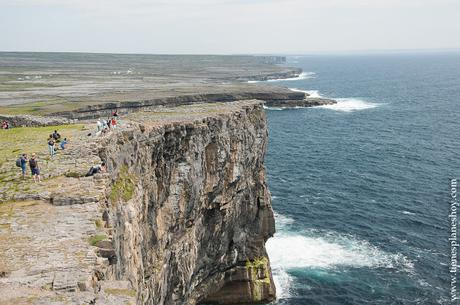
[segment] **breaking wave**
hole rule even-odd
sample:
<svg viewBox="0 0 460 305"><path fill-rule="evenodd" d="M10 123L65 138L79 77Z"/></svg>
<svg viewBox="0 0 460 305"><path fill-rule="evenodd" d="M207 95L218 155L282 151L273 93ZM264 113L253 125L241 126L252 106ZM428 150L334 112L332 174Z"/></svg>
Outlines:
<svg viewBox="0 0 460 305"><path fill-rule="evenodd" d="M340 98L335 100L338 102L336 104L328 105L318 106L318 108L330 109L331 110L346 112L351 112L355 111L375 108L379 106L379 104L368 102L360 99L352 98Z"/></svg>
<svg viewBox="0 0 460 305"><path fill-rule="evenodd" d="M278 233L272 238L267 241L266 246L270 258L274 280L280 298L290 297L290 287L293 280L289 272L291 270L302 269L316 269L327 270L339 267L360 268L383 268L403 270L411 273L413 269L413 263L402 254L397 254L387 253L366 241L357 239L351 236L344 236L334 232L327 232L327 233L315 231L297 232L289 231L289 228L294 221L289 218L279 214L275 214Z"/></svg>
<svg viewBox="0 0 460 305"><path fill-rule="evenodd" d="M263 108L267 110L275 110L277 111L287 109L284 107L273 107L265 106L264 104Z"/></svg>
<svg viewBox="0 0 460 305"><path fill-rule="evenodd" d="M302 80L307 79L314 78L315 74L314 72L303 72L298 75L298 76L290 78L271 79L267 80L260 81L258 80L251 80L247 82L249 83L270 82L291 81Z"/></svg>
<svg viewBox="0 0 460 305"><path fill-rule="evenodd" d="M295 88L288 88L292 91L297 92L302 92L308 94L308 97L317 98L321 98L324 96L321 96L318 90L303 90Z"/></svg>
<svg viewBox="0 0 460 305"><path fill-rule="evenodd" d="M321 108L345 112L350 112L360 110L370 109L378 107L381 104L373 103L361 99L353 98L336 98L338 99L331 98L337 101L337 104L317 106L317 108ZM308 97L315 98L328 98L321 95L318 90L303 90L296 88L288 88L292 91L297 92L302 92L308 94Z"/></svg>

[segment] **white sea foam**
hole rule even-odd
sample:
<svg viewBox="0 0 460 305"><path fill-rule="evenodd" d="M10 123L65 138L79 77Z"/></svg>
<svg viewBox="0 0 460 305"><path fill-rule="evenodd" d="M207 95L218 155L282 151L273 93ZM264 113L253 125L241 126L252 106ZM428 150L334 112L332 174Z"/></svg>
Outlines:
<svg viewBox="0 0 460 305"><path fill-rule="evenodd" d="M302 72L299 76L290 78L279 79L275 79L267 80L269 82L288 81L292 81L299 80L310 79L315 77L315 73L313 72Z"/></svg>
<svg viewBox="0 0 460 305"><path fill-rule="evenodd" d="M381 104L373 103L361 99L353 98L336 98L338 99L331 98L337 101L337 104L317 106L318 108L322 108L334 110L338 111L349 112L374 108L378 107ZM303 90L296 88L288 88L292 91L297 92L302 92L307 93L309 97L314 98L327 98L320 94L319 90Z"/></svg>
<svg viewBox="0 0 460 305"><path fill-rule="evenodd" d="M267 110L278 110L276 111L287 109L284 107L269 107L264 105L263 108Z"/></svg>
<svg viewBox="0 0 460 305"><path fill-rule="evenodd" d="M288 81L292 81L308 79L316 77L314 72L301 72L297 77L287 78L275 79L271 79L263 81L251 80L247 82L249 83L270 82Z"/></svg>
<svg viewBox="0 0 460 305"><path fill-rule="evenodd" d="M290 290L291 284L293 280L292 278L285 269L278 266L273 267L273 263L272 266L272 271L273 279L276 289L277 296L279 299L288 298L291 294L290 295Z"/></svg>
<svg viewBox="0 0 460 305"><path fill-rule="evenodd" d="M378 107L381 104L373 103L360 99L354 98L340 98L336 99L337 103L335 104L318 106L318 108L322 108L329 109L337 111L349 112L374 108ZM296 88L288 88L292 91L297 92L302 92L307 93L309 97L314 98L326 98L322 96L318 90L303 90Z"/></svg>
<svg viewBox="0 0 460 305"><path fill-rule="evenodd" d="M308 97L317 98L321 98L324 96L321 96L318 90L303 90L296 88L288 88L292 91L297 92L302 92L308 94Z"/></svg>
<svg viewBox="0 0 460 305"><path fill-rule="evenodd" d="M274 211L274 215L276 220L276 224L278 228L283 229L288 225L292 224L294 221L295 220L291 218L275 212Z"/></svg>
<svg viewBox="0 0 460 305"><path fill-rule="evenodd" d="M409 272L413 272L413 263L401 254L394 254L388 253L372 245L368 241L359 240L350 236L344 236L337 233L330 233L308 232L304 233L290 232L288 228L293 224L293 220L280 214L275 214L278 233L272 238L267 241L266 246L270 259L273 272L274 281L277 289L283 297L289 296L289 292L292 279L288 271L294 269L332 269L337 267L372 268L385 268L403 270Z"/></svg>
<svg viewBox="0 0 460 305"><path fill-rule="evenodd" d="M338 102L336 104L328 105L318 106L318 108L322 108L345 112L350 112L360 110L370 109L375 108L379 106L379 104L368 102L360 99L352 98L340 98L335 100Z"/></svg>
<svg viewBox="0 0 460 305"><path fill-rule="evenodd" d="M411 268L411 263L404 256L397 254L388 254L366 242L338 236L333 240L319 236L309 237L297 234L281 233L276 235L267 242L267 250L270 256L271 261L274 266L283 266L288 269L297 268L320 268L327 269L341 266L374 268L378 267L389 268L399 268L397 267Z"/></svg>

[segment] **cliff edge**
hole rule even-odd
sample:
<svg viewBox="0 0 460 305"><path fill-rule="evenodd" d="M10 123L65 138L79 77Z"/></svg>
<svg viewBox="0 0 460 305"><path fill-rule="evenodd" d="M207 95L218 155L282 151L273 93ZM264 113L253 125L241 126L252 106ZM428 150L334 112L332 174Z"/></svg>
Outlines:
<svg viewBox="0 0 460 305"><path fill-rule="evenodd" d="M156 118L156 112L139 113L129 118L139 126L123 132L116 139L106 138L101 153L114 177L108 211L110 216L117 262L110 271L116 279L128 279L135 285L140 303L159 304L194 304L199 303L228 304L272 301L276 296L264 243L274 232L274 220L265 179L264 158L267 141L267 131L264 111L260 103L252 101L226 104L208 104L172 112L173 119L164 118L161 125Z"/></svg>
<svg viewBox="0 0 460 305"><path fill-rule="evenodd" d="M32 304L166 304L227 304L262 303L274 300L276 295L265 245L266 240L275 233L274 219L265 178L264 157L267 141L267 127L262 103L258 101L238 101L226 103L210 103L157 109L129 114L121 119L119 128L101 137L88 136L94 126L82 125L66 127L69 134L72 130L73 145L52 159L45 160L46 151L38 151L46 181L33 187L27 181L15 183L14 158L0 164L2 193L0 208L0 258L0 301L5 304L27 303ZM95 164L106 160L108 172L90 177L83 177L90 164ZM32 137L28 144L33 145Z"/></svg>

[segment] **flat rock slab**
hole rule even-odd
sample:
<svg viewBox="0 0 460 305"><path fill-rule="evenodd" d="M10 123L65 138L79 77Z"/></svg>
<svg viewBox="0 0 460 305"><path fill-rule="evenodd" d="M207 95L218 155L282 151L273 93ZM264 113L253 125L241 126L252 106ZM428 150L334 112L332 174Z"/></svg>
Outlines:
<svg viewBox="0 0 460 305"><path fill-rule="evenodd" d="M0 303L5 303L10 294L13 299L9 299L13 304L16 297L33 297L48 296L57 291L70 292L77 292L90 281L97 263L96 248L90 245L88 241L89 236L96 234L95 220L100 216L97 203L88 203L83 205L61 206L56 206L40 201L4 203L0 205L0 272L4 275L0 279L0 285L3 289L7 288L8 293L1 296ZM30 289L23 295L17 296L17 293L12 293L16 286L22 289Z"/></svg>

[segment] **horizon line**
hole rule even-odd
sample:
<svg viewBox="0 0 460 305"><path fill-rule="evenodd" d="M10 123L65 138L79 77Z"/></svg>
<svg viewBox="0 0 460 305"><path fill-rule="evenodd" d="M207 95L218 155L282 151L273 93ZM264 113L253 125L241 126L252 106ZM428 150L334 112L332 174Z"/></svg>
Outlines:
<svg viewBox="0 0 460 305"><path fill-rule="evenodd" d="M251 53L172 53L158 52L159 53L141 52L120 52L78 51L45 51L15 50L16 51L8 50L0 50L0 53L50 53L73 54L97 54L104 55L102 54L113 55L154 55L177 56L298 56L321 55L367 55L413 53L447 53L460 52L460 48L423 48L421 49L376 49L354 50L326 51L316 51L294 52L291 51L287 52L273 52L261 53L257 52Z"/></svg>

